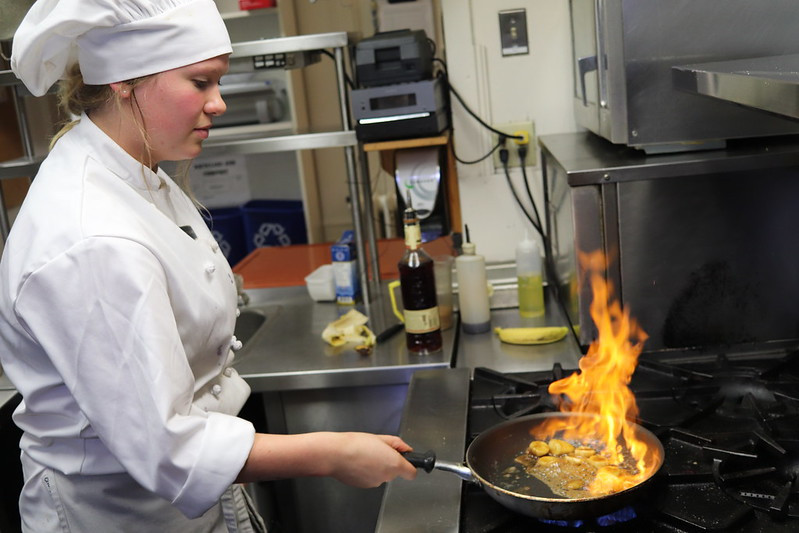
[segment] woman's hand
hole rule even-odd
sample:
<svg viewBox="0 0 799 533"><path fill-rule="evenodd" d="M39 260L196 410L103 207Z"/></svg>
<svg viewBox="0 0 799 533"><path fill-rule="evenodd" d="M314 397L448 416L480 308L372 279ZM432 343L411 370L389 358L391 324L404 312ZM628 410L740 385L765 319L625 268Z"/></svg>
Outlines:
<svg viewBox="0 0 799 533"><path fill-rule="evenodd" d="M412 451L412 448L396 436L361 433L333 433L332 444L334 451L331 455L331 471L329 475L348 485L364 488L376 487L397 477L411 480L416 477L417 469L401 456L398 452Z"/></svg>
<svg viewBox="0 0 799 533"><path fill-rule="evenodd" d="M411 451L411 447L396 436L361 433L319 432L293 435L257 434L248 458L236 481L243 482L311 476L328 476L350 485L363 488L374 487L398 477L410 480L416 477L417 469L401 456L400 452Z"/></svg>

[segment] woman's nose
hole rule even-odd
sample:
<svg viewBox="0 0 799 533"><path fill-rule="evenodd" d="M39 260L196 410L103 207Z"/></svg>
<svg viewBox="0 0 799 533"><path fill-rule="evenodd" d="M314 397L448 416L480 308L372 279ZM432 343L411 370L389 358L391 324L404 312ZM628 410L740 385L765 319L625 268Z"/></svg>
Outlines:
<svg viewBox="0 0 799 533"><path fill-rule="evenodd" d="M226 110L226 105L222 97L218 87L214 91L213 95L206 103L205 110L207 114L214 116L218 116L223 114Z"/></svg>

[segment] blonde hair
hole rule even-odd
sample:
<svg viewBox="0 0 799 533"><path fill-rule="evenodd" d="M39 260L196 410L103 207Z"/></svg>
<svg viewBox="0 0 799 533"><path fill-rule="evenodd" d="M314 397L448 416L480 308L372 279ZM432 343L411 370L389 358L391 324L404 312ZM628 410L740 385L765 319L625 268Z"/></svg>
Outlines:
<svg viewBox="0 0 799 533"><path fill-rule="evenodd" d="M107 105L122 106L122 101L109 85L85 85L79 66L75 64L69 69L65 78L59 81L57 95L59 108L68 116L79 116L83 113L88 113ZM147 162L142 162L143 167L152 167L150 141L135 92L136 87L154 76L153 75L126 80L125 84L131 89L131 104L134 108L134 121L143 141ZM189 196L195 204L199 204L191 191L189 181L189 172L190 164L177 165L175 181ZM80 119L68 119L54 136L51 141L49 146L51 150L60 138L80 122Z"/></svg>

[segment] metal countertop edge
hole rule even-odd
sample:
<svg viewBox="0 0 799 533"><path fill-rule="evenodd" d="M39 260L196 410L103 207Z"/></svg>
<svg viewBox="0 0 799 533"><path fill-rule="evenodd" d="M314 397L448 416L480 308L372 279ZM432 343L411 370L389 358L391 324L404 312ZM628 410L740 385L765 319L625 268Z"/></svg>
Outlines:
<svg viewBox="0 0 799 533"><path fill-rule="evenodd" d="M11 402L17 397L19 393L13 389L7 390L0 390L0 411L3 411L7 405L14 403L14 408L18 402Z"/></svg>
<svg viewBox="0 0 799 533"><path fill-rule="evenodd" d="M462 461L465 447L468 410L470 368L453 368L416 371L411 381L402 417L400 436L418 452L434 449L439 459L457 462ZM383 498L375 531L381 533L419 532L436 533L456 533L460 527L460 504L463 481L453 474L435 470L428 474L421 470L414 481L398 479L388 483Z"/></svg>
<svg viewBox="0 0 799 533"><path fill-rule="evenodd" d="M450 361L442 361L425 364L401 365L380 367L316 370L304 370L284 372L242 373L241 377L249 384L254 392L281 392L295 390L322 389L340 387L387 385L394 384L408 384L416 372L432 369L446 369L450 367Z"/></svg>

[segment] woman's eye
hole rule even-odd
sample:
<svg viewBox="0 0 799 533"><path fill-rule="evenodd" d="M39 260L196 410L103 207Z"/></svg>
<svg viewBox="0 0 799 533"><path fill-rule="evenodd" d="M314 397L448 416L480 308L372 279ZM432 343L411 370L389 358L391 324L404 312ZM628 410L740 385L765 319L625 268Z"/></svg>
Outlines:
<svg viewBox="0 0 799 533"><path fill-rule="evenodd" d="M196 88L200 89L204 89L208 86L209 82L205 80L200 80L196 79L192 81L194 83Z"/></svg>

